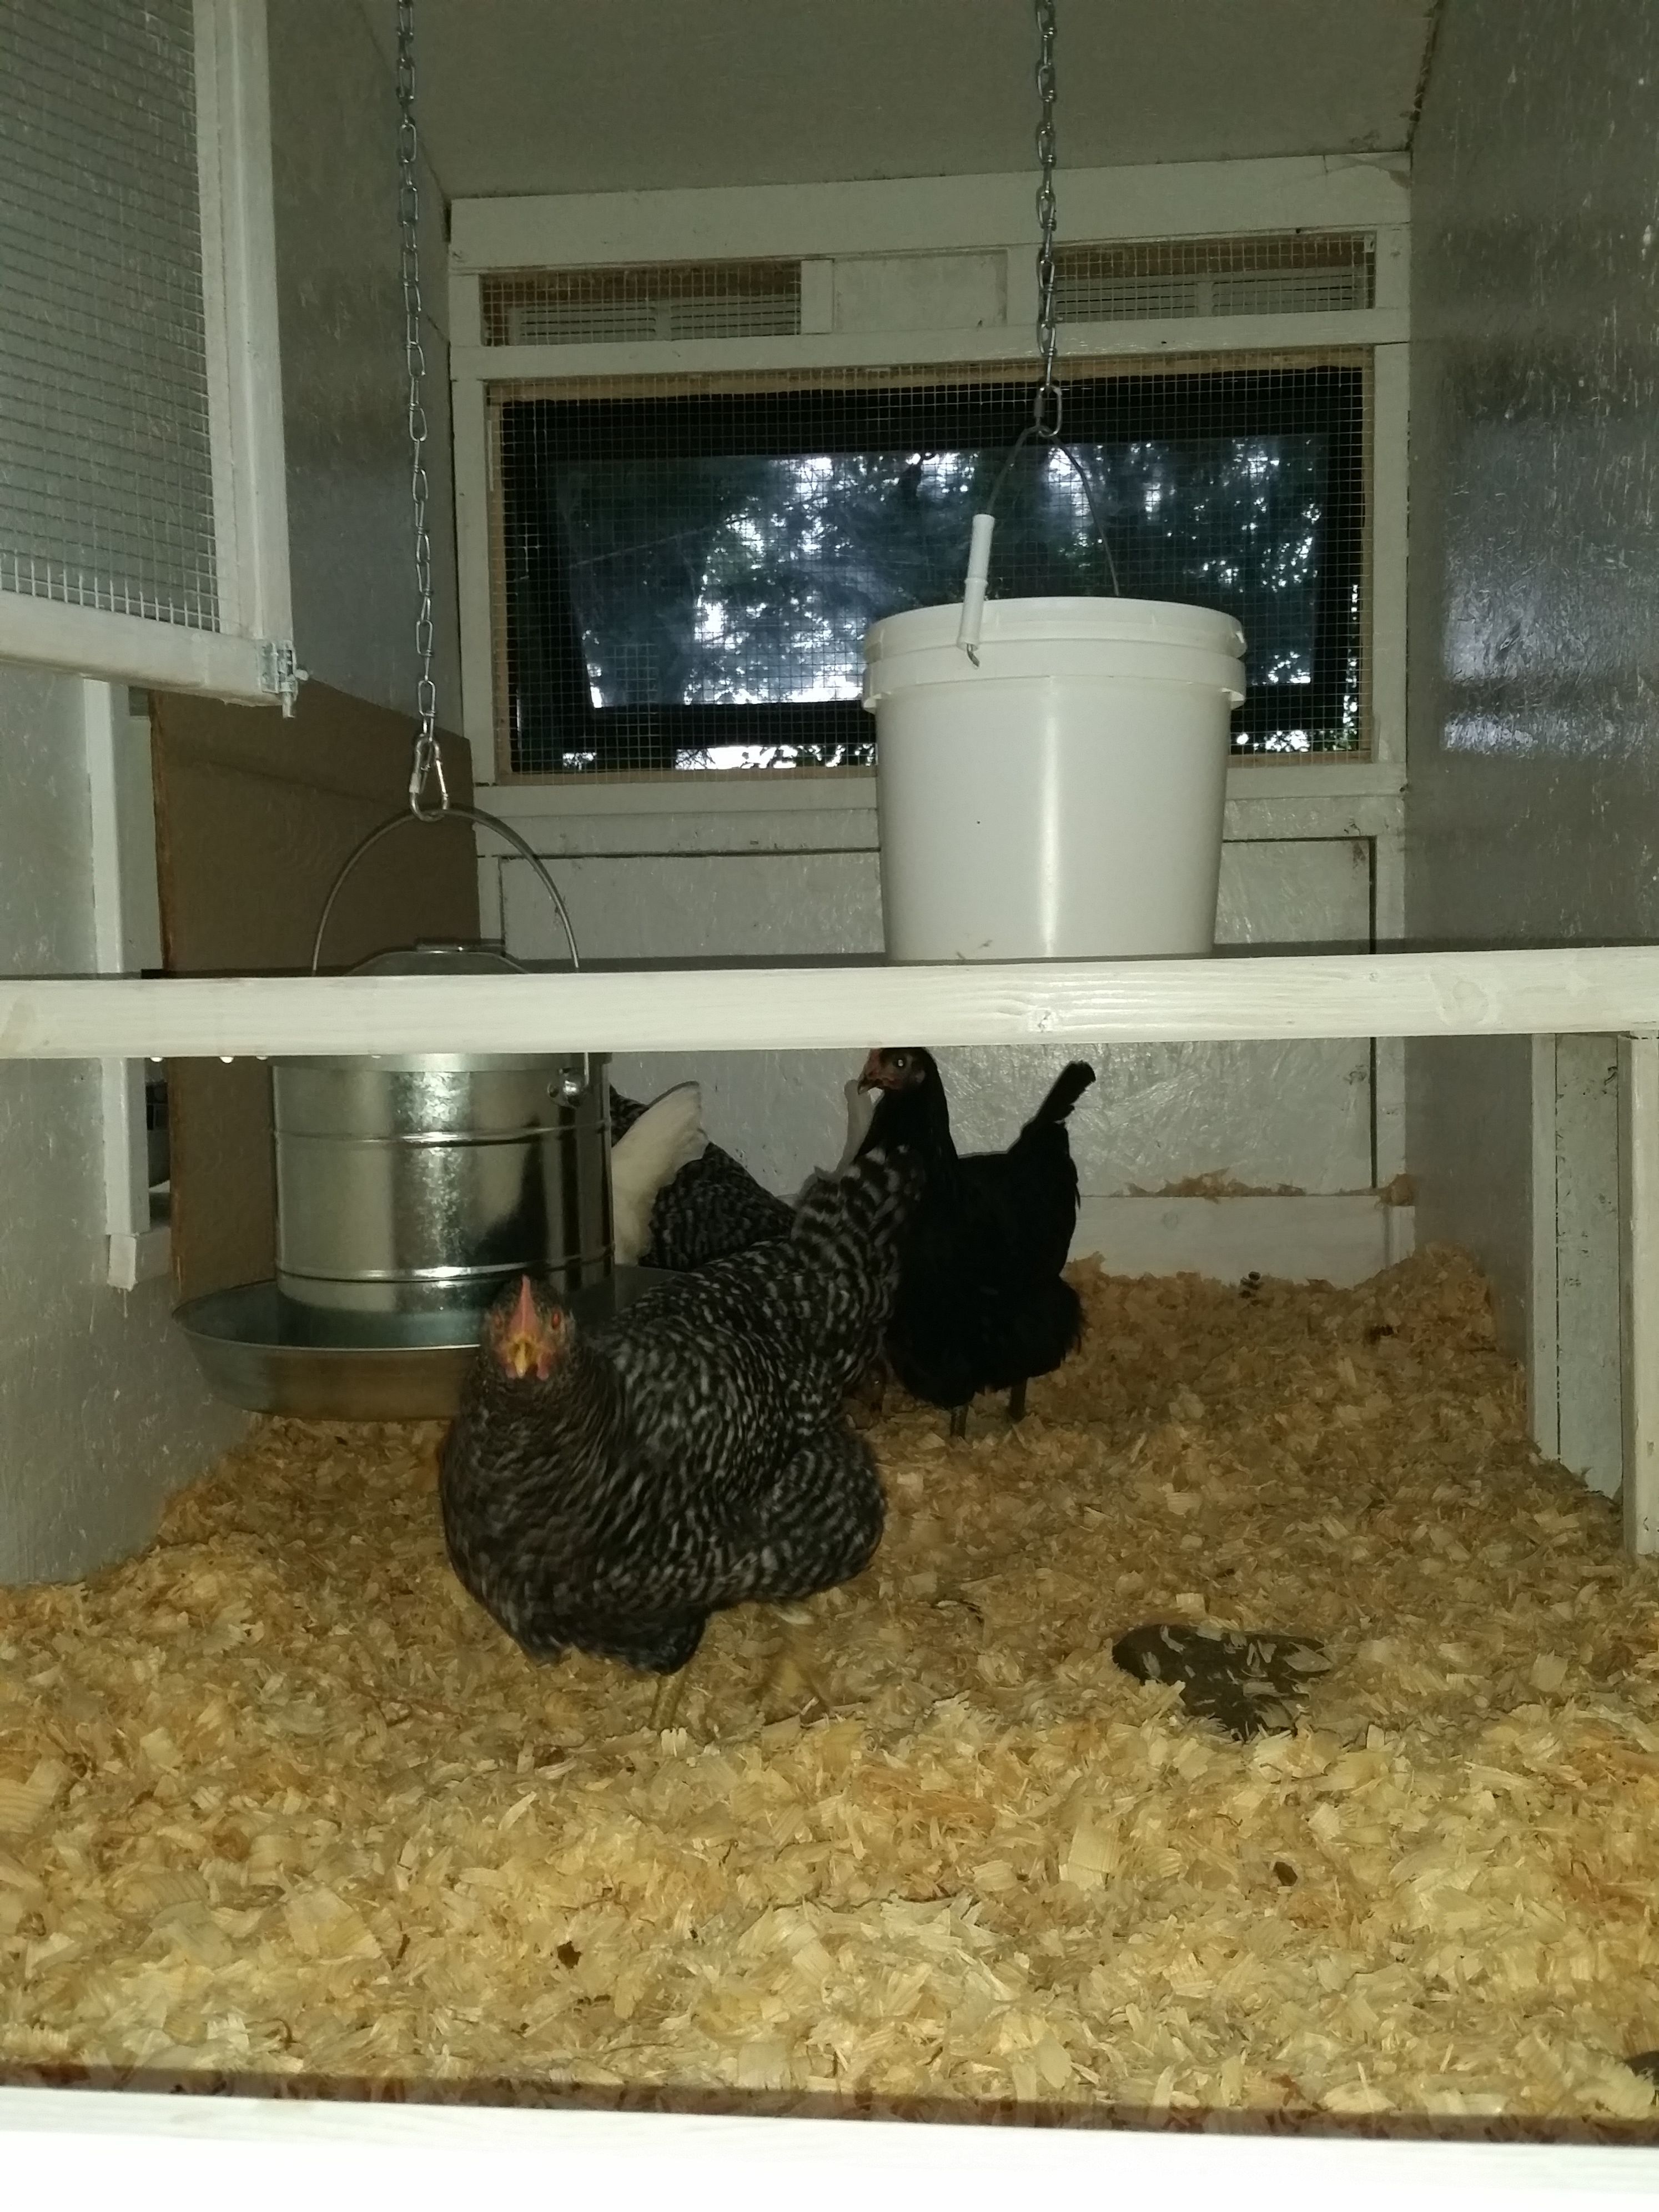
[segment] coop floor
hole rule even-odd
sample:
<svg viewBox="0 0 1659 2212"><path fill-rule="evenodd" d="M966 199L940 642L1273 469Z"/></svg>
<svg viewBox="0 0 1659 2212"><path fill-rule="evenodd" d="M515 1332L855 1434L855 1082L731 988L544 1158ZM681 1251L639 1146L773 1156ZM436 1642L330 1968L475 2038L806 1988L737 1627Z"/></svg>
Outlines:
<svg viewBox="0 0 1659 2212"><path fill-rule="evenodd" d="M799 2107L1182 2112L1436 2116L1466 2127L1536 2118L1644 2130L1655 2093L1620 2057L1659 2045L1659 1643L1654 1570L1620 1559L1614 1514L1525 1443L1518 1377L1493 1348L1483 1288L1455 1255L1426 1253L1356 1291L1090 1279L1088 1345L1011 1436L988 1404L968 1444L947 1443L942 1417L905 1406L873 1431L892 1507L874 1570L810 1609L802 1632L758 1609L717 1620L688 1684L680 1734L647 1734L651 1684L595 1662L534 1667L463 1596L444 1565L433 1494L437 1430L270 1425L175 1505L147 1555L81 1586L0 1595L0 2075L118 2080L547 2096L570 2084ZM1320 1636L1334 1657L1296 1732L1238 1743L1114 1668L1114 1638L1146 1620L1200 1618Z"/></svg>

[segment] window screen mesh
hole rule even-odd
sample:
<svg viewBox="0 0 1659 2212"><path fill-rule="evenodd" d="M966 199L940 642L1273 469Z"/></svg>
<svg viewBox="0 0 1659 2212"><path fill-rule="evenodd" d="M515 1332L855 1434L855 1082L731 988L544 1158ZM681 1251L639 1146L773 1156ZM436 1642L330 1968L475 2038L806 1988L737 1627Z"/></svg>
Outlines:
<svg viewBox="0 0 1659 2212"><path fill-rule="evenodd" d="M800 266L797 261L639 266L489 275L481 283L482 332L486 345L668 342L798 334L801 318Z"/></svg>
<svg viewBox="0 0 1659 2212"><path fill-rule="evenodd" d="M209 629L218 623L196 135L192 0L0 0L0 589Z"/></svg>
<svg viewBox="0 0 1659 2212"><path fill-rule="evenodd" d="M960 599L969 525L1030 411L1029 371L939 383L882 375L724 380L719 390L642 380L619 388L499 387L492 393L496 682L503 769L517 774L860 767L872 759L873 726L859 704L865 629L887 613ZM1358 752L1364 744L1363 646L1366 370L1354 359L1270 366L1067 373L1064 442L1087 475L1125 596L1212 605L1237 616L1247 636L1249 696L1235 719L1235 749L1244 753ZM998 504L990 589L996 597L1107 593L1111 588L1085 488L1066 456L1030 445L1013 468Z"/></svg>
<svg viewBox="0 0 1659 2212"><path fill-rule="evenodd" d="M1375 304L1375 240L1367 234L1294 234L1064 246L1056 255L1055 303L1058 319L1066 322L1359 311Z"/></svg>

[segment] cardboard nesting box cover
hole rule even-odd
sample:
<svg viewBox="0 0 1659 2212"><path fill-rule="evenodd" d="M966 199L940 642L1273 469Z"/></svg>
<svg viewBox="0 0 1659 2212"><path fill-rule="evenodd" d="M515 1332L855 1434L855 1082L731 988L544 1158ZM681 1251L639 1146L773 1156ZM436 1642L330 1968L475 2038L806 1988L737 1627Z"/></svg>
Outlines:
<svg viewBox="0 0 1659 2212"><path fill-rule="evenodd" d="M193 696L153 695L151 727L164 964L168 974L302 973L308 970L318 918L337 872L366 833L406 805L413 719L309 681L302 686L295 716ZM270 1276L274 1264L275 1199L270 1066L256 1060L168 1062L174 1279L181 1298ZM384 839L355 869L334 906L321 965L336 971L419 939L475 939L479 928L476 849L471 824L411 825ZM471 761L462 741L445 734L442 756L453 798L471 804Z"/></svg>

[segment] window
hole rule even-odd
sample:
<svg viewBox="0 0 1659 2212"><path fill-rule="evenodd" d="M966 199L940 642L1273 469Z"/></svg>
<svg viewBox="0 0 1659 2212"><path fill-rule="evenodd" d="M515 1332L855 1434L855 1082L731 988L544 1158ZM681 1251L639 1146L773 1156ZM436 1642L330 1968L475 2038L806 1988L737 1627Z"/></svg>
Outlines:
<svg viewBox="0 0 1659 2212"><path fill-rule="evenodd" d="M571 398L549 386L494 389L498 733L502 769L519 775L866 766L873 732L859 704L864 630L884 614L959 598L969 524L1030 413L1030 373L949 382L849 374L727 380L723 389L676 385ZM1085 489L1066 454L1028 445L1000 499L991 584L994 597L1106 592L1112 589L1092 515L1100 514L1123 594L1205 604L1237 615L1247 634L1249 695L1235 721L1235 750L1243 753L1362 752L1365 741L1363 609L1366 368L1353 357L1311 362L1136 371L1068 365L1063 441L1089 479Z"/></svg>
<svg viewBox="0 0 1659 2212"><path fill-rule="evenodd" d="M0 653L8 658L252 699L283 689L291 652L279 400L266 365L273 350L276 308L263 10L233 0L0 0Z"/></svg>

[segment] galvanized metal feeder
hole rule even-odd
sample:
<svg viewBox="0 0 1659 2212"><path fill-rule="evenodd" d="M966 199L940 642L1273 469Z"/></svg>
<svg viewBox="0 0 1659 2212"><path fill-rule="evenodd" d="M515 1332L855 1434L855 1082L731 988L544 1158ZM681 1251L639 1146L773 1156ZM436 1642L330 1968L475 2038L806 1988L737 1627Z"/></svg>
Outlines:
<svg viewBox="0 0 1659 2212"><path fill-rule="evenodd" d="M585 1318L605 1316L660 1278L653 1270L613 1268L606 1055L549 1054L302 1058L279 1060L272 1066L276 1203L276 1278L189 1301L176 1315L214 1391L246 1408L307 1417L377 1419L449 1415L477 1346L483 1312L500 1288L520 1273L547 1279ZM399 159L415 574L417 726L406 809L370 831L338 871L319 918L311 965L317 973L328 921L344 881L369 850L403 824L461 818L486 826L526 859L553 902L577 968L579 950L563 902L542 860L507 823L450 799L437 738L427 490L412 72L400 73ZM356 972L385 975L516 971L502 946L419 944L366 962Z"/></svg>
<svg viewBox="0 0 1659 2212"><path fill-rule="evenodd" d="M487 1306L502 1285L524 1272L550 1281L580 1314L599 1319L659 1279L653 1270L613 1268L606 1055L529 1054L293 1057L272 1063L276 1206L275 1279L191 1300L176 1315L215 1392L252 1410L344 1419L442 1418L452 1412ZM368 960L355 973L386 975L517 973L519 965L494 945L421 943ZM346 875L380 836L414 817L401 814L383 825L347 860L325 904L313 956L316 969L328 915ZM568 916L544 867L530 855L568 932Z"/></svg>

